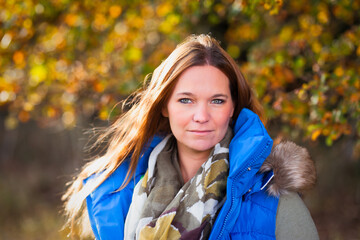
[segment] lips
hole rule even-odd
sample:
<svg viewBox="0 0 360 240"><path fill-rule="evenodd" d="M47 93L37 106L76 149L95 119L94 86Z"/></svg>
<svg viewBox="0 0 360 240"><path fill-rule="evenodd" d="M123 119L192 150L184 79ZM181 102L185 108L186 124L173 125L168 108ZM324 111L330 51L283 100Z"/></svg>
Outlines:
<svg viewBox="0 0 360 240"><path fill-rule="evenodd" d="M212 130L189 130L189 132L212 132Z"/></svg>
<svg viewBox="0 0 360 240"><path fill-rule="evenodd" d="M197 135L205 135L209 134L213 132L213 130L189 130L189 132Z"/></svg>

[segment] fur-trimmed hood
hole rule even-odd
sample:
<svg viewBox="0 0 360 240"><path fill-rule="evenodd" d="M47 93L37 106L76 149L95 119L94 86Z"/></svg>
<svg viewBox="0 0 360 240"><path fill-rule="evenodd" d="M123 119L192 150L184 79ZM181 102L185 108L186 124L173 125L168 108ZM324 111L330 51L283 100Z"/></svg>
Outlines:
<svg viewBox="0 0 360 240"><path fill-rule="evenodd" d="M289 191L303 193L307 190L311 189L316 184L316 171L315 166L308 152L305 148L301 147L290 141L284 141L273 147L271 153L260 168L260 172L265 172L273 170L274 176L270 183L267 186L267 190L270 195L277 196L288 193Z"/></svg>

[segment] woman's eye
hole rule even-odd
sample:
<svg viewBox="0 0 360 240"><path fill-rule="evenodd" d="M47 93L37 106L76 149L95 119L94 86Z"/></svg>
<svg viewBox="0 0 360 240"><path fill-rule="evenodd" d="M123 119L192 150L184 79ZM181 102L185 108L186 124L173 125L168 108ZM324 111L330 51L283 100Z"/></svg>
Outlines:
<svg viewBox="0 0 360 240"><path fill-rule="evenodd" d="M224 100L220 99L213 99L212 102L214 104L221 104L225 102Z"/></svg>
<svg viewBox="0 0 360 240"><path fill-rule="evenodd" d="M192 102L191 99L187 98L181 98L183 99L179 99L180 104L181 103L188 104Z"/></svg>

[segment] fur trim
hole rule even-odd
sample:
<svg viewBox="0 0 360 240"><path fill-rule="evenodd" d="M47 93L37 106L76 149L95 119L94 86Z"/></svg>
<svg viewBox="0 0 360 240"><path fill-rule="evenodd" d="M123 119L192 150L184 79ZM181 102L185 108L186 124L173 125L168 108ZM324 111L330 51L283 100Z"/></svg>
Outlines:
<svg viewBox="0 0 360 240"><path fill-rule="evenodd" d="M260 172L264 172L272 170L274 171L274 177L268 185L267 190L270 195L277 196L281 194L287 194L289 191L302 193L307 190L311 189L315 185L316 179L316 171L315 166L308 152L305 148L299 146L292 142L286 141L287 142L282 142L274 147L273 148L270 155L265 161L260 169Z"/></svg>

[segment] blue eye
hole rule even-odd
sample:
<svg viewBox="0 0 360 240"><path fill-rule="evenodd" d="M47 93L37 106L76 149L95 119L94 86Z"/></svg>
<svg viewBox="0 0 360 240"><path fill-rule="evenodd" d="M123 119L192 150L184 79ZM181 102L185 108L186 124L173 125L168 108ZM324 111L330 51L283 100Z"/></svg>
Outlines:
<svg viewBox="0 0 360 240"><path fill-rule="evenodd" d="M214 104L223 104L225 101L221 99L213 99L211 102Z"/></svg>
<svg viewBox="0 0 360 240"><path fill-rule="evenodd" d="M183 98L179 99L179 102L184 104L188 104L192 103L191 99L187 98Z"/></svg>

